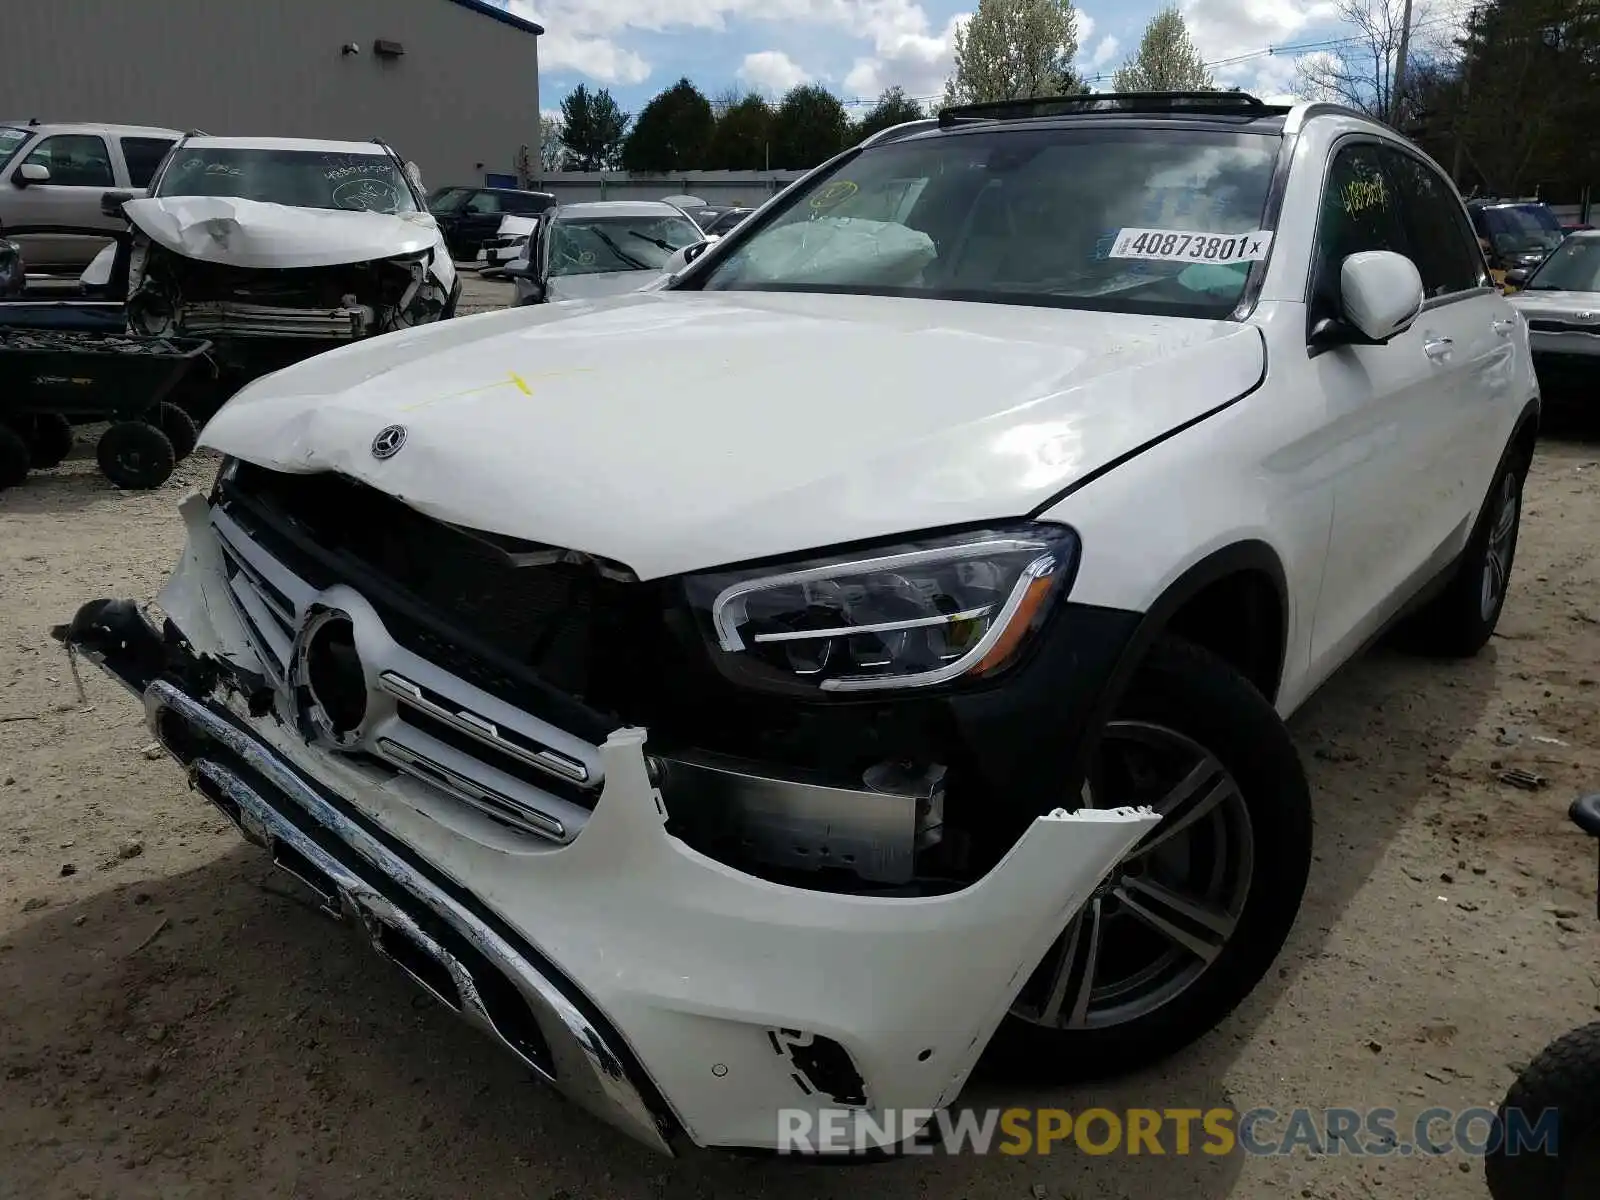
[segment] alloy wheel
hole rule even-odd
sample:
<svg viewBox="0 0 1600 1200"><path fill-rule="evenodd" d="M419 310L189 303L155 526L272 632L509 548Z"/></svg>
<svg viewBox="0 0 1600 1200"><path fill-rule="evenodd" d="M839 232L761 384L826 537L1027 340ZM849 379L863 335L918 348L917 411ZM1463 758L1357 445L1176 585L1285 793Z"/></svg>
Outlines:
<svg viewBox="0 0 1600 1200"><path fill-rule="evenodd" d="M1253 877L1256 848L1250 816L1237 781L1211 752L1180 732L1151 722L1117 721L1107 725L1085 786L1084 804L1091 807L1150 805L1164 819L1127 853L1088 900L1026 984L1012 1010L1015 1016L1038 1025L1075 1030L1106 1028L1134 1021L1170 1004L1195 983L1221 954L1241 920Z"/></svg>
<svg viewBox="0 0 1600 1200"><path fill-rule="evenodd" d="M1520 510L1518 482L1515 475L1508 471L1496 496L1493 519L1487 542L1480 594L1480 615L1485 622L1493 618L1504 595L1514 550Z"/></svg>

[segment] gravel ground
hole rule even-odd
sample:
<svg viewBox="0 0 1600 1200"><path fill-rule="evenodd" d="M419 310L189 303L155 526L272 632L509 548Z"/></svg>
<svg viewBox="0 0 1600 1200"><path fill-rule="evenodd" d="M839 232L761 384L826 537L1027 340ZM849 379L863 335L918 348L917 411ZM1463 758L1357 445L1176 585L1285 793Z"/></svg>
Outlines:
<svg viewBox="0 0 1600 1200"><path fill-rule="evenodd" d="M389 968L351 945L184 787L176 767L152 754L133 702L90 667L78 696L66 659L44 632L89 597L153 595L181 547L175 501L208 482L216 462L197 454L156 494L119 494L98 475L86 445L69 462L0 497L0 1175L0 1197L439 1196L577 1198L840 1197L868 1189L883 1200L1026 1200L1411 1197L1444 1200L1483 1195L1479 1165L1461 1159L1209 1156L920 1158L850 1170L695 1154L675 1163L650 1157L541 1089L485 1041L422 1000ZM1440 665L1377 649L1336 678L1292 723L1316 790L1319 850L1308 899L1278 970L1225 1026L1171 1063L1110 1085L1019 1095L979 1080L964 1099L970 1103L1164 1108L1390 1106L1406 1117L1431 1106L1494 1105L1521 1061L1596 1010L1592 848L1563 819L1571 796L1600 781L1600 567L1591 532L1600 526L1600 449L1571 437L1546 440L1533 470L1511 601L1493 644L1473 662ZM1549 787L1527 792L1496 781L1512 765L1545 775ZM472 281L475 307L501 303L509 288Z"/></svg>

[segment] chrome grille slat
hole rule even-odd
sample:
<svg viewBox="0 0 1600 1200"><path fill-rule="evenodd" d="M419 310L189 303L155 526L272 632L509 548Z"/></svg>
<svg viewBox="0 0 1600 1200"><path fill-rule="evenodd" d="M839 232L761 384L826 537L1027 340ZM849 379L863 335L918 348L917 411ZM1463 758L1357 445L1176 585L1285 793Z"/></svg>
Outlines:
<svg viewBox="0 0 1600 1200"><path fill-rule="evenodd" d="M298 633L316 610L331 605L359 613L367 648L361 656L368 673L369 718L358 743L336 747L347 752L366 752L445 797L518 832L563 842L579 833L592 805L561 797L512 772L539 773L580 797L597 795L601 778L598 749L529 715L411 652L389 636L376 612L344 584L321 591L285 567L222 509L213 507L211 524L228 571L226 597L279 696L279 713L294 720L300 699L289 693ZM423 726L430 720L438 734L454 742L441 741ZM407 710L422 715L408 722Z"/></svg>
<svg viewBox="0 0 1600 1200"><path fill-rule="evenodd" d="M467 710L453 711L432 701L421 687L391 672L385 672L380 679L384 687L405 703L481 742L491 749L510 756L528 765L580 784L588 781L589 773L584 765L545 748L536 751L526 749L503 736L493 722Z"/></svg>
<svg viewBox="0 0 1600 1200"><path fill-rule="evenodd" d="M230 583L230 591L247 616L252 630L260 635L280 670L287 666L292 648L292 638L272 611L253 581L241 571Z"/></svg>
<svg viewBox="0 0 1600 1200"><path fill-rule="evenodd" d="M564 836L565 830L561 823L517 803L504 793L484 787L452 770L436 760L386 738L379 741L379 751L382 757L408 774L448 791L458 799L497 819L519 826L530 824L538 826L542 832L559 838Z"/></svg>

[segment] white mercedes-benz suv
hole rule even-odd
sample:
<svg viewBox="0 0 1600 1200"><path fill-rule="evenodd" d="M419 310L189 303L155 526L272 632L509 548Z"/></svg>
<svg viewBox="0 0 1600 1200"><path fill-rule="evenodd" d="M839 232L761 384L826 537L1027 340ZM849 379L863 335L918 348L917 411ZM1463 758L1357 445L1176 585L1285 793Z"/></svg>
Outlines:
<svg viewBox="0 0 1600 1200"><path fill-rule="evenodd" d="M252 383L224 407L202 438L226 457L212 492L182 504L189 544L151 622L133 601L93 601L56 634L141 694L151 727L201 793L418 981L583 1105L652 1145L776 1148L795 1111L873 1131L890 1115L951 1105L983 1051L1051 1078L1132 1067L1176 1051L1225 1018L1268 969L1296 918L1313 849L1309 787L1283 721L1338 667L1397 621L1429 653L1469 656L1486 644L1504 603L1540 406L1525 325L1494 289L1459 196L1436 164L1384 126L1334 106L1269 107L1241 94L1070 99L964 108L882 133L801 179L652 292L521 308L399 332L327 353Z"/></svg>

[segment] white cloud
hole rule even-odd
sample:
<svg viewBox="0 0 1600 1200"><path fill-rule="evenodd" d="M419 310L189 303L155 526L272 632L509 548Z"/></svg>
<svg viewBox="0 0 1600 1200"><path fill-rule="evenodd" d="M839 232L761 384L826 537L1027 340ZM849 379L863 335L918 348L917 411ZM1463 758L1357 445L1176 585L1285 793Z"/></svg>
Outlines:
<svg viewBox="0 0 1600 1200"><path fill-rule="evenodd" d="M766 50L745 55L737 74L738 79L753 86L776 94L780 94L811 79L809 74L782 51Z"/></svg>
<svg viewBox="0 0 1600 1200"><path fill-rule="evenodd" d="M541 70L570 69L605 83L634 84L641 82L650 75L650 66L639 54L620 47L611 39L562 35L548 33L540 41L539 54Z"/></svg>
<svg viewBox="0 0 1600 1200"><path fill-rule="evenodd" d="M1251 53L1290 41L1313 24L1337 20L1334 0L1182 0L1181 10L1202 56L1211 61Z"/></svg>
<svg viewBox="0 0 1600 1200"><path fill-rule="evenodd" d="M1120 42L1115 36L1107 35L1096 46L1089 60L1089 67L1096 69L1104 67L1118 54L1120 47Z"/></svg>
<svg viewBox="0 0 1600 1200"><path fill-rule="evenodd" d="M541 66L548 71L571 70L607 84L635 84L649 77L653 65L625 45L629 31L724 33L732 21L831 30L861 44L843 81L843 90L851 96L874 97L888 86L900 86L912 97L938 96L953 67L953 34L971 12L958 13L936 26L919 0L494 0L511 11L540 22L548 30L540 45ZM1118 43L1104 38L1095 44L1096 18L1078 9L1080 60ZM1286 5L1290 0L1231 0L1232 4ZM1230 0L1197 0L1201 4L1229 6Z"/></svg>

